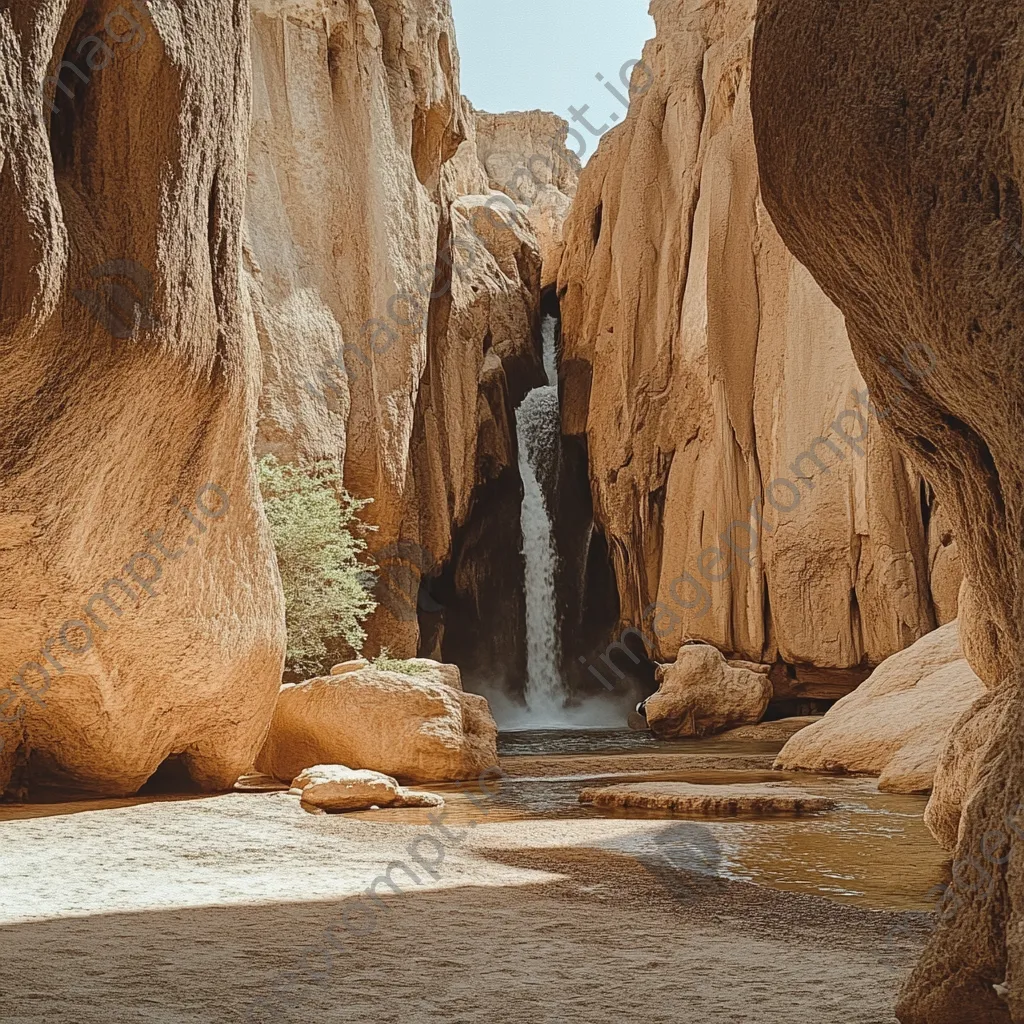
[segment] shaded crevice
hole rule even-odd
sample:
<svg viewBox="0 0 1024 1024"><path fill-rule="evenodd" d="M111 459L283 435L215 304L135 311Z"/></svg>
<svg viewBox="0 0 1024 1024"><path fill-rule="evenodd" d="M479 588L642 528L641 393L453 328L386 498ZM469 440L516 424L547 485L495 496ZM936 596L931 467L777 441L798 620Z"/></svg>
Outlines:
<svg viewBox="0 0 1024 1024"><path fill-rule="evenodd" d="M139 790L138 795L184 794L202 792L202 788L195 782L189 771L185 760L182 755L171 755L160 764L156 770Z"/></svg>

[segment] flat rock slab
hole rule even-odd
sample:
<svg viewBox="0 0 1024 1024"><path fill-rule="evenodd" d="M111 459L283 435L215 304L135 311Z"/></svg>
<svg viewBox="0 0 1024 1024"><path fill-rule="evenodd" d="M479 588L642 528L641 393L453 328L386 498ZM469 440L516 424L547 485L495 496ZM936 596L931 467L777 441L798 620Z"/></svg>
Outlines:
<svg viewBox="0 0 1024 1024"><path fill-rule="evenodd" d="M667 814L685 814L705 816L741 816L799 815L830 810L837 806L834 800L793 789L769 784L707 785L666 782L651 782L582 789L579 802L607 809L639 809L661 811Z"/></svg>

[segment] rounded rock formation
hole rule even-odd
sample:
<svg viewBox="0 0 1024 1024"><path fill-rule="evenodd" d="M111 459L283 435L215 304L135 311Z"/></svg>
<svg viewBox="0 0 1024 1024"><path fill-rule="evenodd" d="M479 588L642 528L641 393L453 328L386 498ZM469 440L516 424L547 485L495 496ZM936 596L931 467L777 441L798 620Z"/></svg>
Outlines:
<svg viewBox="0 0 1024 1024"><path fill-rule="evenodd" d="M473 778L497 764L497 729L485 698L449 686L440 664L435 672L413 675L367 668L340 676L328 676L282 687L269 734L256 762L257 770L287 782L312 766L333 764L385 773L405 783Z"/></svg>
<svg viewBox="0 0 1024 1024"><path fill-rule="evenodd" d="M688 644L680 648L676 662L660 666L656 673L660 689L644 702L644 712L651 731L660 739L707 736L731 728L758 723L768 707L774 690L766 672L730 666L716 648L705 644Z"/></svg>

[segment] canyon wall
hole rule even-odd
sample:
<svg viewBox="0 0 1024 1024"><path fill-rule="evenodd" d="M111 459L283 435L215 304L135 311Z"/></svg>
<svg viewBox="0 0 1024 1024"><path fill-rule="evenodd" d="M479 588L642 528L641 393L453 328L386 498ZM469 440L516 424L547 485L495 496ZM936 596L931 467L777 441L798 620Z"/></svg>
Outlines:
<svg viewBox="0 0 1024 1024"><path fill-rule="evenodd" d="M194 0L127 12L112 0L83 4L13 0L0 16L0 208L0 677L0 791L47 783L111 794L133 793L172 756L205 788L227 788L252 763L278 693L284 648L283 601L255 481L252 453L260 382L260 354L238 268L250 105L249 26L234 4Z"/></svg>
<svg viewBox="0 0 1024 1024"><path fill-rule="evenodd" d="M621 621L643 629L653 659L671 661L684 638L703 639L732 657L790 664L792 692L835 698L848 691L872 666L955 616L959 573L955 544L929 489L898 448L879 430L840 312L780 239L761 200L750 110L750 66L755 0L654 1L658 31L635 74L626 122L606 134L582 176L568 221L558 287L563 317L563 431L586 450L597 531L614 565ZM897 352L889 369L913 388L930 366L926 351Z"/></svg>
<svg viewBox="0 0 1024 1024"><path fill-rule="evenodd" d="M844 312L856 358L885 416L885 436L925 473L936 489L957 539L965 579L959 598L963 653L990 692L956 723L939 767L927 819L943 842L956 844L954 874L936 928L896 1010L903 1024L1024 1021L1024 876L1020 844L1024 797L1024 467L1020 441L1024 424L1022 204L1024 137L1020 112L1024 11L988 0L936 5L925 0L891 0L867 5L841 0L826 7L814 0L763 0L756 36L753 82L754 120L764 198L786 243ZM914 389L903 391L884 370L908 344L932 349L936 366Z"/></svg>
<svg viewBox="0 0 1024 1024"><path fill-rule="evenodd" d="M476 115L460 94L458 54L448 0L291 0L256 0L253 5L254 114L246 214L246 276L253 301L266 370L258 448L288 460L331 460L344 467L345 486L353 495L374 499L364 515L375 531L369 543L382 567L378 610L368 624L370 654L384 645L395 655L431 654L458 657L463 667L520 661L524 631L518 514L522 494L516 459L514 407L541 378L539 323L541 259L537 241L523 213L505 200L485 208L490 182L475 152Z"/></svg>
<svg viewBox="0 0 1024 1024"><path fill-rule="evenodd" d="M226 787L251 764L277 697L284 643L282 597L255 481L253 453L338 464L351 493L369 498L370 543L382 567L370 649L388 645L398 655L455 650L464 661L515 665L524 647L514 406L542 376L539 354L541 250L524 214L507 202L485 209L490 183L480 164L464 186L453 158L466 135L470 109L460 95L453 24L447 0L254 0L250 20L229 3L150 9L140 0L134 7L8 4L0 32L0 60L13 87L0 97L9 131L0 154L6 257L0 282L5 470L0 497L0 667L11 682L0 691L0 789L45 781L108 793L132 793L173 757L204 787Z"/></svg>
<svg viewBox="0 0 1024 1024"><path fill-rule="evenodd" d="M567 147L568 122L553 113L534 110L526 112L489 113L474 110L474 142L477 158L485 173L489 189L503 192L521 205L540 245L542 257L542 287L547 288L555 285L564 249L563 226L578 188L580 161Z"/></svg>

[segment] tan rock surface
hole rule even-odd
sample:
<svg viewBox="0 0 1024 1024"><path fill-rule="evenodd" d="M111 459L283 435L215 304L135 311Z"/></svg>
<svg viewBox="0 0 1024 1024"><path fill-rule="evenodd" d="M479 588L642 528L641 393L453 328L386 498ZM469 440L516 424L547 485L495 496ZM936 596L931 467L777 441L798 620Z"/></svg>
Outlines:
<svg viewBox="0 0 1024 1024"><path fill-rule="evenodd" d="M716 648L703 644L690 644L680 648L675 662L659 666L655 673L660 689L645 701L644 709L649 727L658 738L703 737L733 727L757 723L764 714L772 695L772 685L765 672L730 666Z"/></svg>
<svg viewBox="0 0 1024 1024"><path fill-rule="evenodd" d="M385 645L397 657L415 655L419 644L416 599L420 578L461 556L467 577L500 573L486 559L505 559L518 542L501 530L469 556L453 550L453 535L465 526L480 490L496 489L495 504L518 507L518 475L510 425L516 404L539 372L539 252L525 221L518 217L511 242L491 237L477 245L454 204L462 188L488 189L483 171L455 155L472 127L471 110L459 94L459 64L449 0L289 0L254 0L252 46L254 110L246 216L246 277L256 313L264 361L259 449L289 460L327 459L342 465L349 492L374 499L365 516L378 528L371 547L401 565L403 595L379 594L382 606L368 624L370 654ZM485 634L492 620L515 620L515 610L484 608Z"/></svg>
<svg viewBox="0 0 1024 1024"><path fill-rule="evenodd" d="M907 649L889 658L857 689L834 705L818 724L795 735L781 751L775 767L790 771L845 772L880 776L879 788L886 792L907 793L931 791L938 761L951 731L958 718L985 693L985 687L967 663L960 648L958 623L954 621L921 639Z"/></svg>
<svg viewBox="0 0 1024 1024"><path fill-rule="evenodd" d="M963 836L965 821L963 814L966 803L975 790L977 774L993 736L997 736L1000 716L1005 712L1006 692L988 691L961 714L954 723L941 752L934 778L934 787L925 812L925 822L937 841L947 850L954 852Z"/></svg>
<svg viewBox="0 0 1024 1024"><path fill-rule="evenodd" d="M835 800L775 785L737 784L700 786L686 783L652 782L582 789L579 801L604 809L637 809L698 816L751 816L800 815L830 810L836 806Z"/></svg>
<svg viewBox="0 0 1024 1024"><path fill-rule="evenodd" d="M955 536L966 580L958 603L963 649L972 668L997 695L970 728L962 721L953 731L963 769L976 757L973 779L962 775L963 808L955 857L962 864L984 855L985 836L998 833L1015 848L1008 864L985 863L987 883L959 885L957 909L939 925L896 1010L903 1024L1024 1021L1024 888L1019 837L1005 826L1024 798L1024 476L1024 367L1019 325L1024 321L1021 255L1021 130L1018 112L1024 13L989 0L936 5L920 0L821 5L813 0L765 0L761 8L754 57L753 109L763 194L780 234L844 312L855 355L886 418L887 433L934 485ZM910 344L933 349L937 368L912 389L901 388L884 370ZM1004 1003L992 986L1005 981L1010 993ZM951 820L939 832L951 836Z"/></svg>
<svg viewBox="0 0 1024 1024"><path fill-rule="evenodd" d="M154 6L128 37L122 20L106 35L111 4L33 3L13 0L0 13L0 236L0 630L0 792L20 765L15 788L46 780L110 795L136 792L169 756L178 755L196 781L208 789L228 788L252 761L269 721L280 681L284 642L282 597L256 487L252 451L260 373L259 349L238 275L250 93L248 27L230 3L192 0ZM62 71L60 91L53 76L64 55L79 63ZM90 34L112 43L97 55ZM10 682L19 673L33 697ZM197 494L216 516L198 513ZM229 499L224 509L210 482ZM35 88L50 76L42 98Z"/></svg>
<svg viewBox="0 0 1024 1024"><path fill-rule="evenodd" d="M330 675L335 676L345 675L369 667L369 662L365 659L355 659L333 666L330 671Z"/></svg>
<svg viewBox="0 0 1024 1024"><path fill-rule="evenodd" d="M634 95L627 121L607 134L585 169L565 230L566 250L559 276L563 318L564 429L588 443L594 509L614 559L622 618L643 627L661 661L686 638L702 639L737 657L839 670L878 663L936 626L918 475L871 422L863 458L830 429L863 386L840 312L782 242L760 200L748 93L755 0L654 0L658 34L643 56L654 77L647 91ZM823 464L801 457L823 435L834 444L813 449ZM855 439L862 431L851 413L841 422ZM765 501L762 529L749 510Z"/></svg>
<svg viewBox="0 0 1024 1024"><path fill-rule="evenodd" d="M566 146L568 122L556 115L539 110L494 114L470 109L475 126L457 159L469 161L471 149L484 181L489 189L504 193L521 206L539 243L542 257L542 287L555 285L564 247L563 227L578 186L580 161Z"/></svg>
<svg viewBox="0 0 1024 1024"><path fill-rule="evenodd" d="M366 669L343 676L324 677L282 687L269 734L256 762L256 770L289 781L311 766L337 764L384 773L404 782L451 780L478 777L482 770L497 764L496 742L497 730L485 699L450 687L436 678Z"/></svg>
<svg viewBox="0 0 1024 1024"><path fill-rule="evenodd" d="M395 779L382 773L365 770L353 770L341 765L318 765L305 770L293 780L291 793L300 796L303 806L325 811L338 812L390 807L443 807L444 799L436 794L417 791L400 786Z"/></svg>
<svg viewBox="0 0 1024 1024"><path fill-rule="evenodd" d="M728 730L720 735L720 739L743 741L768 742L788 741L796 734L821 721L823 716L799 716L763 722Z"/></svg>

